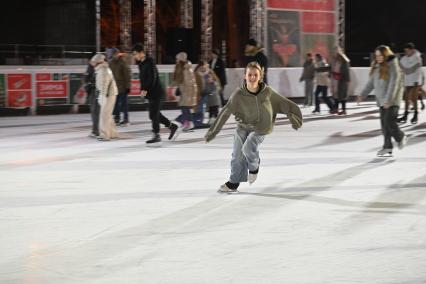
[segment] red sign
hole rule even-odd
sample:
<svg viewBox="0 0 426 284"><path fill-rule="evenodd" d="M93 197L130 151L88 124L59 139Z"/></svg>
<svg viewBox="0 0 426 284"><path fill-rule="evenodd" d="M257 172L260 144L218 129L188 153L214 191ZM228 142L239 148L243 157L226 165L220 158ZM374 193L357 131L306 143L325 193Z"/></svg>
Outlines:
<svg viewBox="0 0 426 284"><path fill-rule="evenodd" d="M7 94L7 106L10 107L31 107L32 103L32 94L31 90L9 90Z"/></svg>
<svg viewBox="0 0 426 284"><path fill-rule="evenodd" d="M36 76L36 81L48 81L52 80L51 78L51 74L49 73L37 73Z"/></svg>
<svg viewBox="0 0 426 284"><path fill-rule="evenodd" d="M65 81L42 81L36 83L36 97L39 98L67 98L67 82Z"/></svg>
<svg viewBox="0 0 426 284"><path fill-rule="evenodd" d="M8 90L31 90L32 86L31 85L31 74L8 74L7 77L7 86Z"/></svg>
<svg viewBox="0 0 426 284"><path fill-rule="evenodd" d="M132 96L140 96L141 91L140 88L140 81L138 80L131 80L131 86L129 95Z"/></svg>
<svg viewBox="0 0 426 284"><path fill-rule="evenodd" d="M301 12L301 18L302 32L309 33L335 33L335 20L334 13L320 12Z"/></svg>
<svg viewBox="0 0 426 284"><path fill-rule="evenodd" d="M268 0L267 5L268 8L282 9L287 10L301 10L322 11L335 11L335 0Z"/></svg>

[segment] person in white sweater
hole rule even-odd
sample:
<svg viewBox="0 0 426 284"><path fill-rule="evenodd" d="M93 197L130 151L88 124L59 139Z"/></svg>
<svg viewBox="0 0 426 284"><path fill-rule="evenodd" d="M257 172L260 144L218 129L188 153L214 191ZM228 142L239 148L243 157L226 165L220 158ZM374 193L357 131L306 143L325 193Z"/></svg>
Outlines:
<svg viewBox="0 0 426 284"><path fill-rule="evenodd" d="M114 138L118 138L118 135L115 123L113 117L113 111L118 93L118 90L112 72L109 67L107 62L105 60L105 56L102 54L97 54L90 60L96 64L95 68L96 78L96 85L97 99L100 106L99 131L99 135L98 140L103 141L108 141Z"/></svg>
<svg viewBox="0 0 426 284"><path fill-rule="evenodd" d="M400 61L400 66L402 71L404 75L404 84L405 90L404 94L405 106L405 111L403 116L398 119L398 122L403 123L407 121L409 111L410 102L413 104L414 112L413 118L411 120L412 125L418 123L418 109L417 105L419 90L422 80L422 67L423 63L420 52L415 49L415 45L412 43L407 43L404 48L405 57L404 55Z"/></svg>

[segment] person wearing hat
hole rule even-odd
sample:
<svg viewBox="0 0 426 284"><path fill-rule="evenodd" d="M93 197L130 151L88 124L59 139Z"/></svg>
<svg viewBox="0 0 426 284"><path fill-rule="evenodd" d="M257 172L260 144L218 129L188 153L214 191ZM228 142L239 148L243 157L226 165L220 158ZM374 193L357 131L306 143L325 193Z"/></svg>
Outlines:
<svg viewBox="0 0 426 284"><path fill-rule="evenodd" d="M263 82L267 83L267 76L268 62L267 58L263 52L263 48L259 47L257 41L252 38L247 41L245 48L245 65L246 65L251 62L258 62L262 69L264 74L263 78Z"/></svg>
<svg viewBox="0 0 426 284"><path fill-rule="evenodd" d="M100 106L99 129L99 135L98 140L103 141L107 141L114 138L117 138L118 136L115 124L113 118L112 114L115 104L118 91L112 72L105 60L105 55L101 54L97 54L90 60L95 64L96 80L96 90L98 94L98 102Z"/></svg>
<svg viewBox="0 0 426 284"><path fill-rule="evenodd" d="M119 93L117 99L114 109L114 119L115 123L121 126L126 126L129 124L128 107L128 94L130 90L131 82L131 70L129 65L125 61L120 53L120 50L116 48L112 48L112 58L109 64L115 79ZM123 119L124 120L120 121L120 116L123 112Z"/></svg>
<svg viewBox="0 0 426 284"><path fill-rule="evenodd" d="M172 140L175 136L178 126L173 123L160 112L162 103L165 99L165 92L158 75L159 73L154 61L154 60L146 55L143 44L136 44L133 48L133 55L139 68L139 72L141 96L146 98L149 103L149 116L152 122L153 138L145 142L149 144L157 143L161 142L160 129L160 123L164 125L170 129L170 133L168 139Z"/></svg>
<svg viewBox="0 0 426 284"><path fill-rule="evenodd" d="M216 75L219 79L221 87L219 94L220 96L222 106L226 105L226 101L224 98L224 94L223 94L225 86L227 83L225 64L221 58L220 59L220 54L218 49L213 49L210 56L211 58L209 62L208 63L211 70L213 70Z"/></svg>

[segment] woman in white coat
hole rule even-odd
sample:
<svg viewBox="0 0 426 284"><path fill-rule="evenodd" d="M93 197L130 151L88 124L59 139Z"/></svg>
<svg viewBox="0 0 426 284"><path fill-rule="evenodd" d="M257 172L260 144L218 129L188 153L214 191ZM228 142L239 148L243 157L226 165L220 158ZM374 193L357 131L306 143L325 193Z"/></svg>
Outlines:
<svg viewBox="0 0 426 284"><path fill-rule="evenodd" d="M98 140L103 141L107 141L114 138L118 137L116 126L113 119L113 111L115 104L118 91L112 72L108 66L108 64L105 60L105 56L102 54L97 54L90 60L96 64L95 68L96 76L96 89L98 102L100 106L99 131L99 135Z"/></svg>

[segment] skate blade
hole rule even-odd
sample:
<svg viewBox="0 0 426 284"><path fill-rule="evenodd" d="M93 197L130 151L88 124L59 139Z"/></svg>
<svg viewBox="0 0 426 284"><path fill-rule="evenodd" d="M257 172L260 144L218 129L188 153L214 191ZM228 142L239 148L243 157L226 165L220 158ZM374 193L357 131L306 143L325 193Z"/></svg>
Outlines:
<svg viewBox="0 0 426 284"><path fill-rule="evenodd" d="M146 144L147 147L154 148L158 148L162 146L162 142L155 142L157 143L152 143Z"/></svg>

